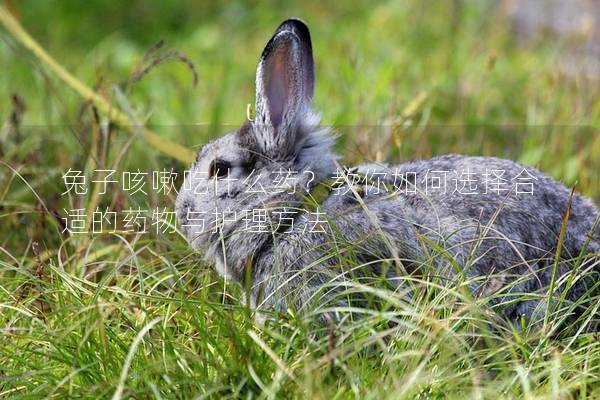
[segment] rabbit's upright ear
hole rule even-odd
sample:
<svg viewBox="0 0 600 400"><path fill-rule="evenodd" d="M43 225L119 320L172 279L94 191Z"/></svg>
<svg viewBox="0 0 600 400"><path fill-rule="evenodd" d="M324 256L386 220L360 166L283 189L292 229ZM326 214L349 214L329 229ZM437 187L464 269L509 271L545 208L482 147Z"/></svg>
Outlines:
<svg viewBox="0 0 600 400"><path fill-rule="evenodd" d="M256 83L256 117L254 123L254 132L261 150L270 158L279 159L293 155L298 143L302 138L297 137L298 127L303 123L302 119L310 112L310 105L314 91L314 67L310 34L307 26L301 21L297 19L290 19L283 22L278 28L264 49L257 68Z"/></svg>

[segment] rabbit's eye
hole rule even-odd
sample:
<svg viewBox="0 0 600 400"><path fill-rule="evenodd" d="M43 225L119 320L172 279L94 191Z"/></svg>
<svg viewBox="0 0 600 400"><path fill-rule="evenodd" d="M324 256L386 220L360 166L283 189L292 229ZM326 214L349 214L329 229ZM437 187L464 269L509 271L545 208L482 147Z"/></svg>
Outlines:
<svg viewBox="0 0 600 400"><path fill-rule="evenodd" d="M213 160L210 165L208 173L209 179L216 177L218 180L227 176L231 167L231 164L225 161L221 160Z"/></svg>

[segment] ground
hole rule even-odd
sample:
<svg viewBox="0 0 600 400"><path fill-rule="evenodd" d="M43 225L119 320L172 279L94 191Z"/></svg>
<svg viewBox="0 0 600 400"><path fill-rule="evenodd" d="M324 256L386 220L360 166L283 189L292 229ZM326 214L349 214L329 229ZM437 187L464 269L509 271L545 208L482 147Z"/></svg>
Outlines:
<svg viewBox="0 0 600 400"><path fill-rule="evenodd" d="M494 318L479 299L470 298L460 287L431 286L409 305L383 290L390 306L362 319L315 334L301 315L281 315L264 326L254 323L241 298L240 288L219 278L170 226L148 226L148 234L114 233L67 235L64 217L73 209L122 211L140 206L150 221L153 208L173 207L175 190L152 191L152 171L174 172L176 188L187 165L139 138L142 123L162 137L196 151L205 141L240 125L254 96L254 73L261 50L277 25L290 15L304 18L312 32L317 81L314 103L324 124L333 126L341 138L336 147L345 164L376 161L398 162L447 153L502 156L535 166L599 203L600 197L599 80L562 68L565 44L548 34L524 42L512 33L510 23L491 3L462 1L254 2L129 2L126 6L102 0L90 2L0 2L62 66L124 112L134 126L130 131L110 123L102 112L85 101L7 31L0 29L0 397L161 398L228 397L485 398L600 397L600 341L596 334L551 338L550 328L515 330L489 327ZM147 195L110 188L104 195L96 170L147 172ZM89 183L87 194L66 193L63 176L69 169L82 171ZM383 321L392 318L399 322L391 327Z"/></svg>

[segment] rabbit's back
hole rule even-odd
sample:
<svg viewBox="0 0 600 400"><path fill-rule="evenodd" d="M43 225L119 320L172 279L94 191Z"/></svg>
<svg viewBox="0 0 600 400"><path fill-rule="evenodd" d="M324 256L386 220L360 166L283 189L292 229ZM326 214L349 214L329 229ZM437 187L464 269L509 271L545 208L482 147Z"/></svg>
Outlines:
<svg viewBox="0 0 600 400"><path fill-rule="evenodd" d="M498 227L508 238L517 237L528 244L550 250L557 245L563 219L569 207L569 215L563 247L575 257L592 232L598 211L591 201L575 193L571 196L571 190L534 168L508 160L491 157L473 157L457 155L448 155L421 161L411 162L387 168L396 176L403 175L407 188L399 192L414 209L429 210L423 214L423 223L430 227L436 227L438 217L450 216L461 220L472 219L484 225L490 224ZM596 228L592 242L597 241L599 232Z"/></svg>
<svg viewBox="0 0 600 400"><path fill-rule="evenodd" d="M367 177L369 182L360 192L369 211L365 211L355 198L355 193L337 198L332 195L324 205L327 213L336 216L333 220L347 237L360 241L360 235L375 237L380 230L392 239L399 256L409 269L417 270L432 260L432 248L442 248L445 253L433 258L435 267L448 269L439 271L440 275L457 275L447 261L448 254L463 268L468 269L465 274L472 280L471 287L474 292L486 294L497 290L499 286L507 286L506 293L542 293L549 285L559 242L561 243L561 261L558 265L557 280L572 271L577 257L582 253L600 253L600 232L595 225L599 212L590 201L567 188L534 168L498 158L448 155L425 160L410 162L395 166L367 165L359 167L359 173ZM597 282L598 260L581 264L583 278L568 292L567 299L574 300L582 296L588 286ZM523 313L530 317L538 301L528 301L508 305L502 313L517 318ZM389 242L370 240L380 247L380 252L389 256ZM569 213L563 240L560 236L567 208ZM507 298L499 297L491 303L507 302ZM387 190L378 190L380 180Z"/></svg>

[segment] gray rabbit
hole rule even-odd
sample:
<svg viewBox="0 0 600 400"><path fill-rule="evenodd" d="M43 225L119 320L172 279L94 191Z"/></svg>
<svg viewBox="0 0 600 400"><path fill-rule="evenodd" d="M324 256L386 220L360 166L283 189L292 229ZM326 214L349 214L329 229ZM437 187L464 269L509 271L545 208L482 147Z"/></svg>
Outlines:
<svg viewBox="0 0 600 400"><path fill-rule="evenodd" d="M351 169L341 169L331 148L335 137L329 129L319 126L319 117L311 109L315 79L309 28L301 20L288 19L279 26L261 54L256 77L256 116L237 130L204 145L187 173L175 205L180 227L194 249L202 249L219 274L243 285L253 308L264 311L302 310L310 306L322 309L321 319L338 318L332 310L365 300L350 294L357 283L383 277L393 290L401 291L403 278L414 274L467 283L471 294L478 298L489 297L488 305L509 321L540 320L549 304L556 304L567 320L587 316L597 318L593 297L597 295L600 245L598 211L592 203L533 168L497 158L449 155L392 166L371 164ZM553 286L555 302L548 302L548 289ZM583 304L593 311L584 312Z"/></svg>

